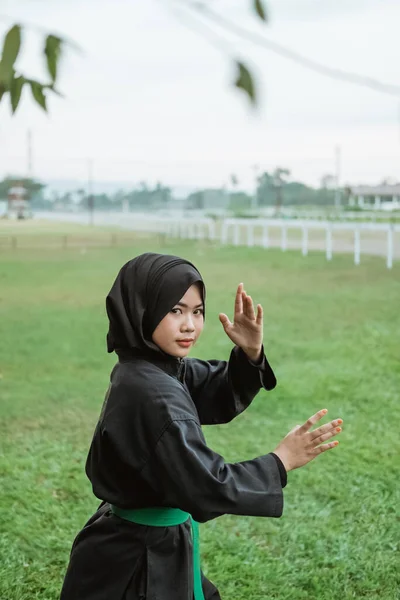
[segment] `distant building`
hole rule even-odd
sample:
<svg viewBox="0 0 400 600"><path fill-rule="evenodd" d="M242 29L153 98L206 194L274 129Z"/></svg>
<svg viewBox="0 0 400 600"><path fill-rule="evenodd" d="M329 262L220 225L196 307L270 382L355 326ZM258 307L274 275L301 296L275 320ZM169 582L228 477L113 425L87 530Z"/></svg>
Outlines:
<svg viewBox="0 0 400 600"><path fill-rule="evenodd" d="M7 200L8 204L7 213L10 218L16 218L20 219L27 218L31 215L30 208L29 195L27 190L22 183L16 182L13 186L9 188Z"/></svg>
<svg viewBox="0 0 400 600"><path fill-rule="evenodd" d="M400 209L400 183L391 185L385 184L374 186L355 186L349 188L349 206L358 206L365 209L369 208L387 210L391 210Z"/></svg>

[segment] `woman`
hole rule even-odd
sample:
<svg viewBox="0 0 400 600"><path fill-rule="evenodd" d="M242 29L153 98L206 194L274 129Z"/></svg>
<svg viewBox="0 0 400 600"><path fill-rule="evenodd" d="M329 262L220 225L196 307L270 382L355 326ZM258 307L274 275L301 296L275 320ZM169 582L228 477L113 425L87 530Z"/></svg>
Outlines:
<svg viewBox="0 0 400 600"><path fill-rule="evenodd" d="M245 462L230 464L207 446L201 428L202 424L227 423L247 408L261 387L270 391L276 386L276 380L262 347L262 308L259 304L255 315L252 300L240 284L237 290L233 324L225 314L218 315L225 331L235 345L228 361L205 361L186 357L203 330L205 311L205 287L200 273L190 262L174 256L146 253L130 261L122 267L106 300L109 328L107 339L108 352L116 351L118 357L87 458L86 471L101 505L74 540L60 600L203 600L220 599L218 591L201 573L198 553L197 524L225 514L280 517L283 509L283 492L287 471L305 464L338 442L319 445L339 432L340 419L311 431L311 427L327 412L321 410L302 426L296 426L277 447L275 451Z"/></svg>

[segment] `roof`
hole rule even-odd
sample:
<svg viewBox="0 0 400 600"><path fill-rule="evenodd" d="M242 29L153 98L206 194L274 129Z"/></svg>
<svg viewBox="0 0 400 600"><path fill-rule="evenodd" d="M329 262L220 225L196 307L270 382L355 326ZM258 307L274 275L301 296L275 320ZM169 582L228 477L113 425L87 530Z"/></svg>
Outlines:
<svg viewBox="0 0 400 600"><path fill-rule="evenodd" d="M365 185L350 187L351 191L353 195L368 196L400 196L400 183L393 185L387 185L369 186Z"/></svg>
<svg viewBox="0 0 400 600"><path fill-rule="evenodd" d="M10 195L14 195L23 196L27 194L27 191L25 187L23 186L12 186L14 187L10 187L8 193Z"/></svg>

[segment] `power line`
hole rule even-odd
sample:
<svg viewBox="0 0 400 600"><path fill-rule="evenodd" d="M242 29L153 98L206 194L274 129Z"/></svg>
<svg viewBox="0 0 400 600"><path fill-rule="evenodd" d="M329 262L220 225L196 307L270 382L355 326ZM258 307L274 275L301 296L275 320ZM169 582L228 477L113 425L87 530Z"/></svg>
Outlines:
<svg viewBox="0 0 400 600"><path fill-rule="evenodd" d="M172 9L173 13L177 16L178 20L182 20L185 26L207 40L207 42L225 55L233 51L233 47L227 40L223 39L205 24L198 20L192 13L183 11L182 9Z"/></svg>
<svg viewBox="0 0 400 600"><path fill-rule="evenodd" d="M239 25L207 7L199 2L188 2L188 0L177 0L182 6L195 12L197 16L203 17L213 22L225 31L229 31L255 45L260 46L282 57L293 61L303 67L328 77L369 88L379 92L400 97L400 85L389 84L374 78L328 66L308 58L297 52L288 48L283 45L268 39L266 37L251 31Z"/></svg>

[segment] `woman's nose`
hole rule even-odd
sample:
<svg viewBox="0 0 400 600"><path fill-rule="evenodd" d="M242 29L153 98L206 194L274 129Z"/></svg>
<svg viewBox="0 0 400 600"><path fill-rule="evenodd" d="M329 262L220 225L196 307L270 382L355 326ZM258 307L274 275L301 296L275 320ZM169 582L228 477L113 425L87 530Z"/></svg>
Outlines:
<svg viewBox="0 0 400 600"><path fill-rule="evenodd" d="M187 331L194 331L195 327L191 316L188 316L185 320L183 324L184 329Z"/></svg>

